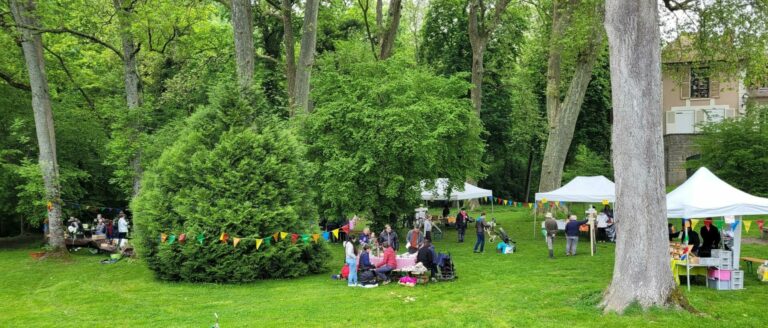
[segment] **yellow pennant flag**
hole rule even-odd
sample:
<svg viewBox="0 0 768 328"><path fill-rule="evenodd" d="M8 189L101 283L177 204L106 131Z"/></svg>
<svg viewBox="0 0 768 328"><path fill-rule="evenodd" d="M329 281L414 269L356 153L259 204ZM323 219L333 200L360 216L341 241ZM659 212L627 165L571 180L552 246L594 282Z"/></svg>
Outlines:
<svg viewBox="0 0 768 328"><path fill-rule="evenodd" d="M279 239L279 232L277 232L272 235L272 236L275 242L276 240L276 243Z"/></svg>
<svg viewBox="0 0 768 328"><path fill-rule="evenodd" d="M602 200L602 205L608 205L609 203L609 201L607 200Z"/></svg>
<svg viewBox="0 0 768 328"><path fill-rule="evenodd" d="M528 205L529 209L533 207L533 203L528 203Z"/></svg>
<svg viewBox="0 0 768 328"><path fill-rule="evenodd" d="M338 228L332 231L332 232L335 238L338 238L339 233L339 229Z"/></svg>
<svg viewBox="0 0 768 328"><path fill-rule="evenodd" d="M238 244L241 240L241 238L234 237L233 239L233 243L234 247L237 247Z"/></svg>
<svg viewBox="0 0 768 328"><path fill-rule="evenodd" d="M694 229L695 229L697 224L698 224L700 220L698 219L691 219L691 228Z"/></svg>
<svg viewBox="0 0 768 328"><path fill-rule="evenodd" d="M168 235L164 233L161 233L161 241L164 242L167 240Z"/></svg>
<svg viewBox="0 0 768 328"><path fill-rule="evenodd" d="M313 233L312 238L315 243L317 243L318 239L320 238L320 234L314 234Z"/></svg>
<svg viewBox="0 0 768 328"><path fill-rule="evenodd" d="M542 204L547 203L547 199L546 198L542 198L541 201Z"/></svg>
<svg viewBox="0 0 768 328"><path fill-rule="evenodd" d="M748 221L746 220L742 222L744 223L744 227L747 233L748 233L751 226L752 221Z"/></svg>
<svg viewBox="0 0 768 328"><path fill-rule="evenodd" d="M280 235L281 239L285 239L288 234L287 232L280 232Z"/></svg>
<svg viewBox="0 0 768 328"><path fill-rule="evenodd" d="M263 239L256 239L255 244L256 242L256 249L258 250L260 247L263 241Z"/></svg>

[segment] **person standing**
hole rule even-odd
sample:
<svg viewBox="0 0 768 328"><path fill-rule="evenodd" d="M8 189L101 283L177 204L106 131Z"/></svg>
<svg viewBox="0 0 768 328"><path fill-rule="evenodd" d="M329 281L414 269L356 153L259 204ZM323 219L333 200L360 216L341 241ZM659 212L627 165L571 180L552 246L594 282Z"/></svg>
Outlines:
<svg viewBox="0 0 768 328"><path fill-rule="evenodd" d="M354 235L349 235L347 239L344 244L345 252L345 260L349 268L348 283L348 287L358 287L357 272L357 252L355 246L357 239Z"/></svg>
<svg viewBox="0 0 768 328"><path fill-rule="evenodd" d="M584 224L588 223L588 220L577 221L576 215L570 215L569 220L565 227L566 239L566 256L575 256L579 237L579 227Z"/></svg>
<svg viewBox="0 0 768 328"><path fill-rule="evenodd" d="M382 247L386 249L384 245L385 241L394 251L397 251L399 247L398 242L398 238L397 233L393 230L389 224L386 224L384 230L380 233L379 237L379 241L382 245Z"/></svg>
<svg viewBox="0 0 768 328"><path fill-rule="evenodd" d="M431 240L432 238L432 234L431 234L433 226L432 219L431 215L427 215L424 221L424 228L425 238Z"/></svg>
<svg viewBox="0 0 768 328"><path fill-rule="evenodd" d="M485 235L485 229L487 226L485 219L486 212L482 212L480 216L476 220L475 224L476 226L477 240L473 250L476 253L484 253ZM479 246L479 251L477 250Z"/></svg>
<svg viewBox="0 0 768 328"><path fill-rule="evenodd" d="M597 238L598 242L602 242L604 243L608 241L607 230L606 232L608 225L608 216L603 213L598 214L596 219L597 233Z"/></svg>
<svg viewBox="0 0 768 328"><path fill-rule="evenodd" d="M720 233L719 229L712 224L712 218L706 218L704 221L704 226L701 227L700 232L700 236L702 240L702 244L699 250L698 255L701 257L711 257L711 253L712 249L718 249L721 239Z"/></svg>
<svg viewBox="0 0 768 328"><path fill-rule="evenodd" d="M118 224L118 247L123 247L123 239L127 239L127 235L129 231L128 223L126 219L126 217L124 213L120 213L119 215Z"/></svg>
<svg viewBox="0 0 768 328"><path fill-rule="evenodd" d="M558 231L558 223L553 217L551 213L545 213L545 220L544 224L546 232L546 241L548 249L550 259L554 259L554 255L553 244L555 237Z"/></svg>
<svg viewBox="0 0 768 328"><path fill-rule="evenodd" d="M409 254L413 254L417 252L419 247L423 243L424 237L416 224L414 224L414 228L408 232L407 237L408 244L407 246Z"/></svg>
<svg viewBox="0 0 768 328"><path fill-rule="evenodd" d="M464 241L465 233L467 226L468 216L464 208L462 208L460 212L457 215L456 220L456 224L458 237L458 241L459 243L463 243Z"/></svg>
<svg viewBox="0 0 768 328"><path fill-rule="evenodd" d="M691 226L691 221L686 219L684 222L684 231L681 235L681 242L688 246L692 246L691 253L698 256L699 252L700 244L700 240L699 236Z"/></svg>
<svg viewBox="0 0 768 328"><path fill-rule="evenodd" d="M449 204L447 201L445 204L442 212L443 222L447 222L448 218L448 217L450 214L450 209Z"/></svg>

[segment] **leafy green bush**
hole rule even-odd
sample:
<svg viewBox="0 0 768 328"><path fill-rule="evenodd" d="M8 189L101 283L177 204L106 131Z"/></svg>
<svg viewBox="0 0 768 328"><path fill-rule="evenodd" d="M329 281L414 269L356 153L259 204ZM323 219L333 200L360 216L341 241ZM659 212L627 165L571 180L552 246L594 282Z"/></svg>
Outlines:
<svg viewBox="0 0 768 328"><path fill-rule="evenodd" d="M563 173L563 183L566 183L578 176L593 176L602 175L613 181L613 173L611 164L601 156L584 145L578 145L574 161L573 163L567 166Z"/></svg>
<svg viewBox="0 0 768 328"><path fill-rule="evenodd" d="M255 238L269 238L274 232L317 233L316 213L306 179L308 168L303 159L303 149L291 126L263 114L264 104L253 108L230 89L219 87L212 98L212 105L202 109L191 117L175 142L164 151L156 164L146 172L142 191L132 204L139 241L139 250L160 279L200 282L243 282L269 278L290 278L323 271L329 252L324 244L282 241L256 249ZM188 240L184 243L160 243L160 233L179 235L186 232ZM245 239L236 247L218 241L221 232ZM201 245L195 237L202 233L205 238Z"/></svg>
<svg viewBox="0 0 768 328"><path fill-rule="evenodd" d="M745 116L734 119L728 119L719 123L702 126L703 134L695 141L701 152L700 158L689 162L689 168L706 167L719 177L736 187L747 192L768 197L768 107L758 107L753 109Z"/></svg>

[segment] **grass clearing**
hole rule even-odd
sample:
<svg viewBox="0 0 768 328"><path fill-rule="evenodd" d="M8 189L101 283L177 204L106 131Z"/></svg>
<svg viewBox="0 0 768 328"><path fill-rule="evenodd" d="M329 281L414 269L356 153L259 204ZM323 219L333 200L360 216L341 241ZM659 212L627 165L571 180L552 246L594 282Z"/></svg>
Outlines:
<svg viewBox="0 0 768 328"><path fill-rule="evenodd" d="M0 264L3 274L0 284L0 321L4 327L81 327L89 325L119 327L211 327L214 312L219 313L221 327L326 326L368 325L372 326L469 327L755 327L768 323L768 314L763 311L768 300L768 285L757 281L753 273L745 272L745 290L716 292L701 285L692 286L692 292L684 292L693 306L704 314L699 316L680 311L657 309L645 312L633 307L624 315L603 315L596 306L611 278L613 268L614 246L599 244L596 256L590 258L588 244L584 239L579 244L579 256L564 257L565 240L561 237L556 240L556 260L547 259L546 247L539 233L534 240L532 219L527 210L498 207L488 217L495 217L517 243L519 251L512 255L495 254L495 244L487 243L485 254L473 254L474 230L469 229L465 243L457 244L455 230L448 228L443 239L435 242L439 251L449 251L453 255L460 278L454 282L444 282L409 288L393 284L372 289L348 288L346 283L329 279L333 272L290 280L275 280L232 285L173 283L158 281L140 260L119 262L112 265L99 264L104 255L93 256L82 250L68 263L31 260L28 249L0 250ZM742 256L768 257L768 245L743 244ZM334 244L332 271L338 271L344 261L341 244ZM760 236L754 223L749 237ZM469 214L476 218L478 211Z"/></svg>

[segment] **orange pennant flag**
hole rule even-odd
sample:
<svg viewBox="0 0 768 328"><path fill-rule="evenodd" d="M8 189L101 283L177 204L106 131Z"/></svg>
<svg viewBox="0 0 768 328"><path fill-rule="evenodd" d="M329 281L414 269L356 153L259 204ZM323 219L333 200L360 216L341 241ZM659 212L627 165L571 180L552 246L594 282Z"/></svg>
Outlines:
<svg viewBox="0 0 768 328"><path fill-rule="evenodd" d="M256 242L256 249L258 250L261 245L263 241L263 239L256 239L255 244Z"/></svg>
<svg viewBox="0 0 768 328"><path fill-rule="evenodd" d="M162 233L161 236L161 242L164 242L162 243L166 242L168 235L164 233Z"/></svg>
<svg viewBox="0 0 768 328"><path fill-rule="evenodd" d="M233 243L234 247L237 247L238 244L241 240L241 238L234 237L233 239Z"/></svg>
<svg viewBox="0 0 768 328"><path fill-rule="evenodd" d="M228 238L229 240L229 235L226 233L222 233L219 239L223 243L227 243Z"/></svg>
<svg viewBox="0 0 768 328"><path fill-rule="evenodd" d="M276 240L276 243L279 239L279 232L277 232L272 235L272 236L275 242Z"/></svg>
<svg viewBox="0 0 768 328"><path fill-rule="evenodd" d="M339 229L337 228L336 230L335 228L332 232L335 238L338 238L339 236Z"/></svg>
<svg viewBox="0 0 768 328"><path fill-rule="evenodd" d="M281 239L285 239L288 234L287 232L280 232L280 235Z"/></svg>
<svg viewBox="0 0 768 328"><path fill-rule="evenodd" d="M318 240L320 236L320 234L314 234L313 233L312 238L315 243L317 243Z"/></svg>

